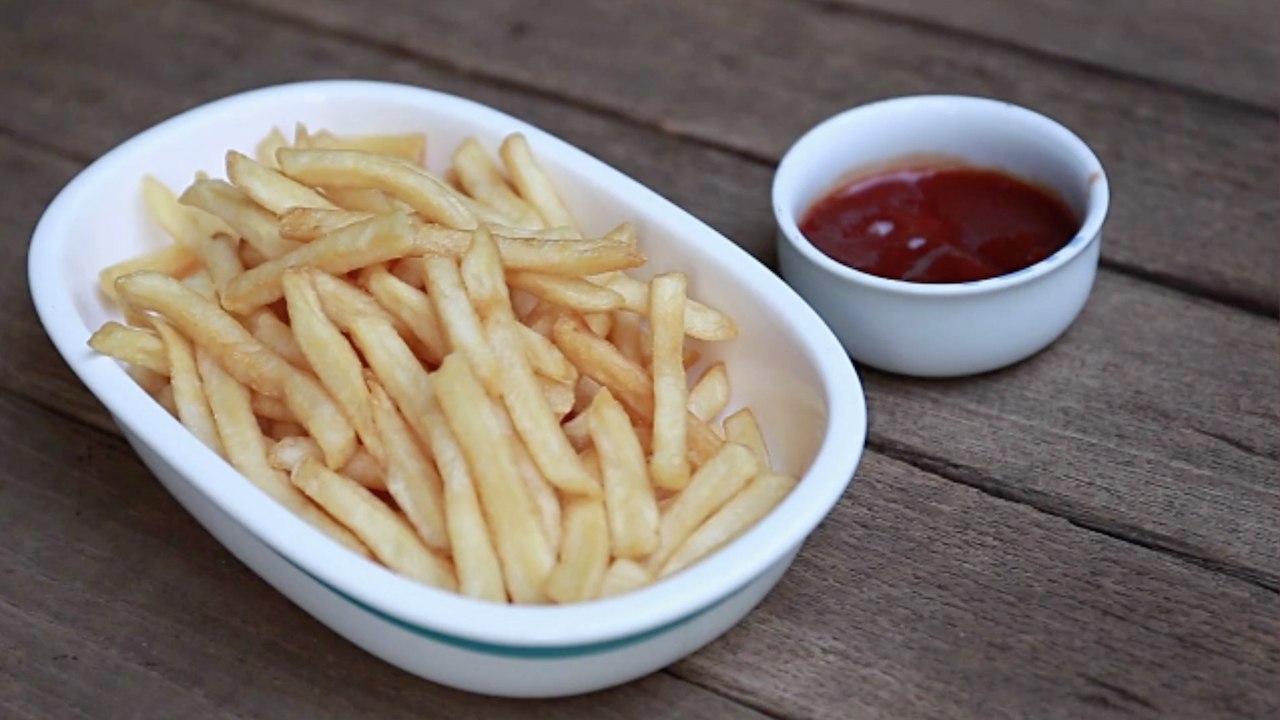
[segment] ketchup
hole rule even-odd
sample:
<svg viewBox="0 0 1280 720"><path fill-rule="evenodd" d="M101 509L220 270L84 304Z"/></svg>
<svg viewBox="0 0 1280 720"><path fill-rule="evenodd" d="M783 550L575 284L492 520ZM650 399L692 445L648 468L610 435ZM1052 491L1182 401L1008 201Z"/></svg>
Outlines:
<svg viewBox="0 0 1280 720"><path fill-rule="evenodd" d="M1043 260L1067 244L1080 228L1077 218L1060 198L1033 184L997 170L963 166L901 168L859 179L837 189L810 208L799 227L807 239L826 255L852 268L882 277L922 283L950 283L980 280L1013 272Z"/></svg>

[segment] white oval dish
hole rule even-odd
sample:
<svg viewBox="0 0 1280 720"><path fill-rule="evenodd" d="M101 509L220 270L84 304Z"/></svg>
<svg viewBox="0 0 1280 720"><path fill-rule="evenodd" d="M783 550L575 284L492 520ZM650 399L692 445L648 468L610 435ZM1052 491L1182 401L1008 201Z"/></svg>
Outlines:
<svg viewBox="0 0 1280 720"><path fill-rule="evenodd" d="M912 96L879 101L840 112L809 130L787 151L775 175L771 199L778 228L778 252L782 275L825 318L854 359L883 370L922 377L946 377L981 373L1016 363L1049 345L1069 327L1085 305L1096 273L1103 225L1109 206L1109 184L1098 158L1081 139L1059 123L1026 108L991 99L961 96ZM817 249L799 230L799 218L852 171L906 156L934 154L957 158L978 166L999 168L1056 190L1081 220L1081 228L1070 242L1048 258L1016 272L974 282L929 284L883 278L845 266Z"/></svg>
<svg viewBox="0 0 1280 720"><path fill-rule="evenodd" d="M735 624L774 586L806 538L841 496L859 463L866 432L864 394L848 357L825 324L786 284L740 248L689 214L604 163L524 122L472 101L415 87L363 81L322 81L266 88L219 100L170 119L113 149L78 175L52 202L35 230L29 254L29 281L36 309L49 336L75 373L108 409L143 461L188 511L238 558L301 607L353 643L405 670L447 685L494 695L544 697L593 691L639 677L691 653ZM147 219L138 187L143 174L152 174L171 187L184 187L199 169L219 175L226 149L249 150L272 125L287 129L299 121L341 133L427 131L429 166L443 169L455 144L471 134L492 149L507 132L523 132L587 232L600 233L623 219L635 220L652 272L679 268L689 274L691 295L734 312L743 333L738 341L708 348L710 357L727 361L733 383L733 407L749 404L755 409L778 467L803 479L776 511L729 546L688 570L630 595L566 607L519 607L488 603L425 587L348 552L273 502L185 430L134 383L114 360L94 354L85 344L93 329L120 315L95 290L99 270L165 242Z"/></svg>

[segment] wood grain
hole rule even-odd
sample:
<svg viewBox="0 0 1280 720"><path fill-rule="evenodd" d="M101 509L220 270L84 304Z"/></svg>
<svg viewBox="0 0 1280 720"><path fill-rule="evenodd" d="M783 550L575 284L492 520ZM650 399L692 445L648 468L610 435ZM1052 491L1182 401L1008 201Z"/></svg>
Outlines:
<svg viewBox="0 0 1280 720"><path fill-rule="evenodd" d="M1280 177L1274 114L1247 110L1073 65L1036 57L945 32L850 13L819 4L752 0L729 3L672 3L656 13L647 0L601 0L530 4L498 0L458 3L387 2L376 14L341 0L235 0L265 8L288 21L317 26L493 80L539 89L543 93L710 143L771 164L807 127L845 108L882 97L940 92L993 96L1035 108L1074 128L1099 153L1111 181L1114 201L1103 248L1105 261L1162 281L1214 295L1271 315L1278 313L1275 269L1280 262L1280 199L1274 191ZM1257 81L1276 87L1274 66Z"/></svg>
<svg viewBox="0 0 1280 720"><path fill-rule="evenodd" d="M950 476L1136 541L1228 565L1274 588L1280 588L1280 538L1275 521L1280 502L1280 410L1275 399L1280 396L1280 339L1275 322L1253 317L1104 272L1081 318L1051 349L1007 371L956 381L918 382L876 373L867 377L872 438L886 449Z"/></svg>
<svg viewBox="0 0 1280 720"><path fill-rule="evenodd" d="M886 449L941 470L951 461L951 476L1071 517L1089 526L1236 568L1240 573L1274 585L1280 568L1275 551L1280 535L1272 520L1276 507L1275 407L1264 403L1277 392L1274 325L1106 272L1081 322L1048 353L1013 371L948 384L870 377L872 434ZM66 84L56 90L64 98L125 96L110 113L50 112L39 118L79 152L93 154L172 112L242 87L294 77L357 74L417 82L468 95L531 119L625 169L737 239L753 238L752 249L761 254L773 236L767 208L768 170L748 160L531 94L492 85L346 40L314 36L258 17L190 4L170 13L110 13L108 4L87 6L83 21L67 16L40 32L56 55L35 67L76 60L75 72L49 76ZM14 386L39 388L36 397L59 397L59 407L94 407L58 362L38 354L21 366L29 371ZM226 64L226 37L238 38L234 52L257 51L254 65ZM98 41L85 47L70 41L80 22L96 24ZM1170 417L1189 422L1193 415L1200 434L1179 426L1176 437L1163 432ZM127 31L159 39L132 50ZM1225 343L1224 372L1214 367L1219 339ZM9 265L14 280L0 292L18 292L18 267ZM39 348L39 332L15 324ZM124 66L105 61L112 55L134 58ZM9 214L35 213L35 207L19 206ZM58 368L51 381L41 373L44 367ZM1243 452L1231 444L1262 449L1260 453ZM173 78L173 65L184 69L183 77Z"/></svg>
<svg viewBox="0 0 1280 720"><path fill-rule="evenodd" d="M680 676L784 717L979 717L1036 715L1035 708L1053 708L1048 717L1152 717L1180 709L1197 718L1264 716L1278 702L1271 679L1280 661L1275 594L1086 531L1021 505L1005 502L871 454L856 483L770 599L729 636L673 669ZM111 717L415 717L427 706L446 716L561 717L764 717L662 673L609 693L560 702L518 703L480 698L418 681L358 651L300 612L230 557L169 498L119 439L66 420L7 393L0 393L0 497L0 577L15 578L0 585L0 714L13 716ZM55 484L43 468L61 468Z"/></svg>
<svg viewBox="0 0 1280 720"><path fill-rule="evenodd" d="M920 472L872 453L835 511L811 539L777 590L740 627L674 669L681 676L719 687L767 711L790 718L1092 718L1266 718L1280 710L1280 611L1278 595L1097 534L1084 532L1062 520Z"/></svg>
<svg viewBox="0 0 1280 720"><path fill-rule="evenodd" d="M1104 0L1030 0L1007 2L1000 0L974 0L961 4L938 0L818 0L856 10L873 10L890 16L952 29L985 39L1198 90L1208 94L1219 94L1249 105L1274 107L1280 99L1277 70L1280 66L1280 47L1275 43L1280 26L1280 5L1264 0L1227 0L1208 3L1195 0L1150 0L1140 3L1117 3Z"/></svg>
<svg viewBox="0 0 1280 720"><path fill-rule="evenodd" d="M163 490L120 438L75 424L6 392L0 396L0 551L0 717L189 718L293 717L318 718L523 717L639 719L660 716L762 720L765 716L669 675L659 673L610 693L554 702L503 701L445 689L391 668L326 630L238 563L195 523Z"/></svg>
<svg viewBox="0 0 1280 720"><path fill-rule="evenodd" d="M4 192L0 194L0 349L0 387L18 389L25 395L46 406L101 428L114 430L114 425L107 414L60 358L38 322L31 302L27 280L26 250L36 221L42 209L79 168L76 163L37 148L25 147L11 138L0 135L0 178L4 178Z"/></svg>

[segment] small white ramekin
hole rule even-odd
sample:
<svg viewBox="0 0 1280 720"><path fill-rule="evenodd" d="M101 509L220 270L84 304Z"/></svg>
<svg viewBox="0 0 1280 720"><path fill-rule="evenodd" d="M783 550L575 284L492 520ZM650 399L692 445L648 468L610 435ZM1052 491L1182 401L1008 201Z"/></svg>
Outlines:
<svg viewBox="0 0 1280 720"><path fill-rule="evenodd" d="M1098 158L1081 139L1057 122L1028 109L995 100L960 96L913 96L880 101L841 112L811 129L788 150L775 175L771 197L779 234L779 257L782 275L825 319L851 356L862 363L891 372L924 377L961 376L989 371L1015 363L1046 347L1064 332L1085 305L1096 273L1102 228L1109 204L1108 181ZM805 238L797 225L805 212L858 168L920 153L957 158L978 166L998 168L1054 189L1082 221L1080 230L1068 244L1047 259L1014 273L974 282L930 284L888 279L852 269L825 255Z"/></svg>
<svg viewBox="0 0 1280 720"><path fill-rule="evenodd" d="M826 325L784 282L735 244L657 194L577 148L504 113L462 98L409 86L359 81L324 81L265 88L203 105L137 135L91 164L58 195L38 223L29 252L29 282L36 310L60 354L112 415L145 464L188 511L239 559L311 615L367 651L414 674L454 687L500 696L547 697L594 691L647 674L699 649L744 617L780 579L802 544L844 492L860 459L866 430L864 398L855 370ZM117 363L85 345L94 327L120 314L95 290L101 268L168 242L148 219L139 193L140 178L149 173L172 187L183 187L198 169L218 173L228 147L248 152L271 126L290 128L299 121L340 133L424 131L429 135L428 164L440 171L459 141L472 135L492 150L508 132L523 132L586 231L601 234L624 218L635 222L652 272L682 269L690 276L690 294L736 313L743 335L738 341L705 346L705 362L724 360L733 378L732 409L747 403L755 409L777 468L802 478L790 495L761 522L721 550L687 570L628 595L568 606L507 606L471 599L412 582L344 549L274 502L194 437L132 381Z"/></svg>

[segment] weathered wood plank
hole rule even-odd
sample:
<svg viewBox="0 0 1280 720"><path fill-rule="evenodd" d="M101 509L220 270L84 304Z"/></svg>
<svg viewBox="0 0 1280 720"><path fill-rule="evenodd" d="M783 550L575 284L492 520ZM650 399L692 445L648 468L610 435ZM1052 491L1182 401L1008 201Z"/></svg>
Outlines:
<svg viewBox="0 0 1280 720"><path fill-rule="evenodd" d="M612 692L562 701L522 702L485 698L440 687L391 668L329 632L240 565L194 522L163 490L120 439L67 420L4 391L0 396L0 577L0 717L85 718L339 718L504 717L637 719L659 717L764 719L768 717L668 674L656 674Z"/></svg>
<svg viewBox="0 0 1280 720"><path fill-rule="evenodd" d="M674 668L677 674L786 717L991 717L997 710L1009 716L1116 718L1131 710L1140 717L1183 711L1197 718L1263 716L1275 703L1278 625L1275 594L1103 537L1017 504L1008 503L871 454L860 478L772 597L729 636ZM6 716L111 717L417 717L428 706L448 716L559 717L763 717L661 673L616 691L554 703L509 703L445 690L393 670L327 632L235 562L174 503L118 439L65 420L0 392L0 496L0 636L10 662L0 662L0 708Z"/></svg>
<svg viewBox="0 0 1280 720"><path fill-rule="evenodd" d="M1256 408L1261 399L1275 396L1274 327L1224 309L1188 302L1183 297L1105 272L1089 309L1078 327L1047 354L1010 373L947 384L869 378L873 434L878 440L911 453L964 462L978 482L1135 537L1243 567L1265 579L1276 577L1280 534L1274 526L1275 446L1267 434L1275 425L1276 409ZM42 64L73 62L74 72L48 74L60 98L74 108L78 97L121 98L108 112L39 111L40 119L80 152L91 154L181 108L249 85L295 77L359 74L423 83L472 96L533 120L613 162L759 252L770 242L766 167L658 132L427 66L341 39L318 37L260 18L192 5L174 15L138 12L116 21L88 8L84 21L97 27L95 49L70 42L81 21L67 15L61 22L70 27L47 36L55 55ZM1197 385L1198 427L1212 435L1168 441L1147 426L1189 416L1185 391L1166 378L1182 377L1184 363L1212 375L1214 338L1228 338L1226 365L1241 382L1229 382L1222 373ZM77 387L59 390L70 378L41 341L33 340L12 360L16 387L44 384L39 395L87 398ZM133 51L125 40L125 30L164 40ZM257 47L254 64L227 63L225 53L241 54ZM12 278L0 291L13 292L22 285L17 265L5 266ZM113 52L138 59L125 70L105 61ZM1104 410L1088 416L1072 414L1073 402ZM1260 456L1230 450L1230 442L1264 449ZM32 217L37 206L15 205L8 215ZM1117 436L1132 444L1132 451L1097 452L1114 446ZM14 324L16 337L38 338L39 330ZM1051 483L1041 479L1041 468L1056 469ZM970 409L978 403L985 413L979 423ZM48 352L21 358L31 345ZM1113 462L1141 462L1141 472ZM223 44L233 35L239 45L228 51ZM56 367L54 379L47 382L41 372ZM1240 496L1221 489L1225 477ZM1014 407L1006 417L990 408ZM1008 454L1012 437L1021 454ZM1242 532L1255 534L1236 547Z"/></svg>
<svg viewBox="0 0 1280 720"><path fill-rule="evenodd" d="M1277 69L1280 65L1280 48L1275 41L1280 25L1280 6L1266 0L1231 0L1208 2L1193 0L1147 0L1141 3L1098 0L974 0L961 4L937 0L898 2L891 0L817 0L947 27L1009 44L1229 97L1248 104L1275 106L1280 97Z"/></svg>
<svg viewBox="0 0 1280 720"><path fill-rule="evenodd" d="M469 73L520 84L766 160L775 160L800 133L819 120L846 107L888 96L943 92L996 96L1046 112L1079 132L1099 153L1112 181L1114 202L1103 251L1106 260L1275 315L1278 297L1274 270L1280 260L1280 200L1273 191L1280 177L1275 118L1160 87L1004 49L969 38L837 10L821 4L749 0L733 3L667 3L658 11L648 0L609 0L535 4L492 0L464 3L388 2L376 13L340 0L244 0L278 15L386 45Z"/></svg>
<svg viewBox="0 0 1280 720"><path fill-rule="evenodd" d="M716 643L675 667L677 674L724 689L768 711L791 717L822 718L1164 718L1266 718L1280 712L1280 604L1276 594L1068 524L1063 520L940 479L872 453L840 505L814 535L776 591L744 623Z"/></svg>
<svg viewBox="0 0 1280 720"><path fill-rule="evenodd" d="M42 209L79 168L76 163L42 150L26 147L11 138L0 136L0 178L4 178L4 192L0 194L0 349L0 387L21 388L23 393L41 403L100 427L114 431L114 425L103 408L79 382L58 355L40 325L31 302L27 279L26 253L32 231Z"/></svg>
<svg viewBox="0 0 1280 720"><path fill-rule="evenodd" d="M1251 570L1273 587L1280 587L1280 542L1275 521L1280 502L1280 412L1275 398L1280 397L1280 334L1275 323L1103 273L1079 322L1053 348L1005 372L951 382L917 382L874 373L868 379L873 438L950 476L1000 492L1142 542Z"/></svg>

